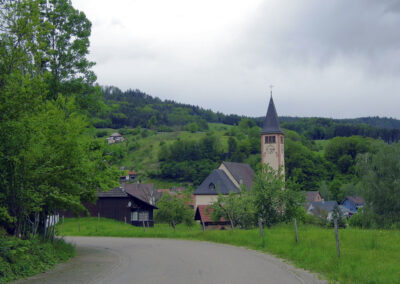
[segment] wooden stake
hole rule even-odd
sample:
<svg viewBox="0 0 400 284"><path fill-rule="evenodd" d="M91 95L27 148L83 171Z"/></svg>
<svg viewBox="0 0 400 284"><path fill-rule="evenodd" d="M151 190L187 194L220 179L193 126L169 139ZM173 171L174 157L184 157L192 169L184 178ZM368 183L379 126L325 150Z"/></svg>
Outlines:
<svg viewBox="0 0 400 284"><path fill-rule="evenodd" d="M338 228L338 222L337 218L334 218L334 223L336 243L338 257L340 257L340 245L339 241Z"/></svg>
<svg viewBox="0 0 400 284"><path fill-rule="evenodd" d="M260 218L259 217L258 222L260 233L260 235L263 239L264 235L263 228L262 219Z"/></svg>
<svg viewBox="0 0 400 284"><path fill-rule="evenodd" d="M297 225L297 221L295 217L294 220L294 226L295 234L296 244L298 241L298 234Z"/></svg>

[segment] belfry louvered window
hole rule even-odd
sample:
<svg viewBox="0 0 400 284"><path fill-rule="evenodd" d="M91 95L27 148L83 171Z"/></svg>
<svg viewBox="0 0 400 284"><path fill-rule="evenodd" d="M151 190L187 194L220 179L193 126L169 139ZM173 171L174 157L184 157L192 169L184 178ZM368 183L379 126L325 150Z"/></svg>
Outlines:
<svg viewBox="0 0 400 284"><path fill-rule="evenodd" d="M265 144L275 144L276 142L276 137L274 136L265 136Z"/></svg>

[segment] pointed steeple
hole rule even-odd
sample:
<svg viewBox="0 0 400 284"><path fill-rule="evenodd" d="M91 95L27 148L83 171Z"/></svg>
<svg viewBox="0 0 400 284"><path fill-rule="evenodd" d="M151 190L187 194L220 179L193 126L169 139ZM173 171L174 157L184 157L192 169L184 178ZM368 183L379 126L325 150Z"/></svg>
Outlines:
<svg viewBox="0 0 400 284"><path fill-rule="evenodd" d="M284 133L280 127L280 126L277 113L275 107L273 99L271 93L271 95L267 112L266 116L264 120L263 128L261 132L261 134L284 134Z"/></svg>

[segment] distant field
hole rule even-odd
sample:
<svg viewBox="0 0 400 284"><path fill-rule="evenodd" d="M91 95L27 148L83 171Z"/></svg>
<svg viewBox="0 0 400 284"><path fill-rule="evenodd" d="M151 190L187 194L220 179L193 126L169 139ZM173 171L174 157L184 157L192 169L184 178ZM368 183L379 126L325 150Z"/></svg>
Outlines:
<svg viewBox="0 0 400 284"><path fill-rule="evenodd" d="M152 228L139 228L109 219L84 218L80 219L65 219L65 225L58 224L58 235L67 236L100 236L173 238L216 242L240 246L271 253L277 256L289 260L297 266L321 274L332 282L349 283L400 283L400 231L347 229L339 230L342 256L337 258L334 234L333 229L327 229L306 225L299 225L299 243L295 243L292 225L281 225L265 230L265 238L263 243L257 229L250 230L202 231L199 225L192 227L178 226L176 232L166 224L159 224Z"/></svg>

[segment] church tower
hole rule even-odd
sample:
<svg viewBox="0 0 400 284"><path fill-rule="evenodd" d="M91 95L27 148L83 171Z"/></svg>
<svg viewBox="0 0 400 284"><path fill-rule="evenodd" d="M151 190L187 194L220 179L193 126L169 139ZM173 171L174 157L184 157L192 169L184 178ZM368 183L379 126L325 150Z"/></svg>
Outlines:
<svg viewBox="0 0 400 284"><path fill-rule="evenodd" d="M262 164L269 164L273 169L277 171L281 166L284 175L284 133L280 127L277 113L275 107L271 91L271 95L267 112L261 132L261 160Z"/></svg>

